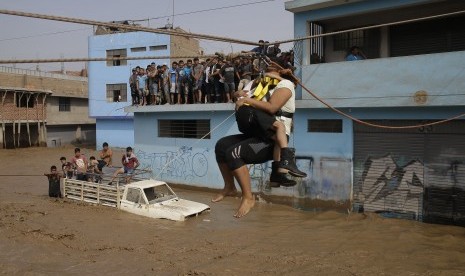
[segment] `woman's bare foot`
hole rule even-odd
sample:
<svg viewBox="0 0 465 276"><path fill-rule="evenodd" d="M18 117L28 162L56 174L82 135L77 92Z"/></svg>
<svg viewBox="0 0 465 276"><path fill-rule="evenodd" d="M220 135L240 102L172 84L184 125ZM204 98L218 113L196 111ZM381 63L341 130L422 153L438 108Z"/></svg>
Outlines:
<svg viewBox="0 0 465 276"><path fill-rule="evenodd" d="M236 196L237 194L237 190L235 189L223 189L221 193L217 194L214 198L211 199L212 202L218 202L224 199L224 197L231 196Z"/></svg>
<svg viewBox="0 0 465 276"><path fill-rule="evenodd" d="M234 217L239 218L243 217L244 216L254 207L255 203L255 199L252 195L252 198L242 198L241 204L238 210L234 216Z"/></svg>

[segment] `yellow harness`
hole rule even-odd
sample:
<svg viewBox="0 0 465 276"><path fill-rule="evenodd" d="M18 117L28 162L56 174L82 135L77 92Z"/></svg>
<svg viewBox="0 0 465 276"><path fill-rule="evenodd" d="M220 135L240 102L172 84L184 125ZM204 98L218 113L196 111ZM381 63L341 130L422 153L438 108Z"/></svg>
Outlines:
<svg viewBox="0 0 465 276"><path fill-rule="evenodd" d="M265 77L261 79L258 85L255 89L252 96L255 99L260 101L261 99L267 95L270 89L270 86L276 86L280 81L280 80L273 78L269 77Z"/></svg>

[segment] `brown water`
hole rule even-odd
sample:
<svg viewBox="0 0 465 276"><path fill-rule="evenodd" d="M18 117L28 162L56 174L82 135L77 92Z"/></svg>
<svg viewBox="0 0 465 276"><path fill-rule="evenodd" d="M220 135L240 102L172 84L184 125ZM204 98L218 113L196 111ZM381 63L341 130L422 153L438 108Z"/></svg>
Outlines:
<svg viewBox="0 0 465 276"><path fill-rule="evenodd" d="M72 156L73 148L46 149L42 148L14 150L0 150L0 251L0 274L12 275L108 275L216 275L453 275L465 275L465 228L459 227L425 224L413 221L381 218L373 214L346 214L334 212L303 212L279 204L260 203L243 219L233 219L234 212L240 202L240 198L229 198L217 204L210 204L211 193L175 190L181 197L209 204L212 212L181 222L151 219L126 213L112 208L87 205L63 200L50 199L47 195L47 179L43 176L9 177L5 174L40 175L48 171L51 165L59 165L59 156ZM88 157L96 152L84 151Z"/></svg>

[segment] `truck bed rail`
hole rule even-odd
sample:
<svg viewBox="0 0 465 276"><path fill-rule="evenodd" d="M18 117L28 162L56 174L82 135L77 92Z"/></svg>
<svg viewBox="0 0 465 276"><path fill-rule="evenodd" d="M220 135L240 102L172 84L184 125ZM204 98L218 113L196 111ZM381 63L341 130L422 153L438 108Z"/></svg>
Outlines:
<svg viewBox="0 0 465 276"><path fill-rule="evenodd" d="M120 201L124 191L124 187L117 184L116 186L112 186L105 184L96 183L85 181L64 178L62 184L64 193L64 197L67 198L79 201L97 204L107 206L113 207L120 208Z"/></svg>

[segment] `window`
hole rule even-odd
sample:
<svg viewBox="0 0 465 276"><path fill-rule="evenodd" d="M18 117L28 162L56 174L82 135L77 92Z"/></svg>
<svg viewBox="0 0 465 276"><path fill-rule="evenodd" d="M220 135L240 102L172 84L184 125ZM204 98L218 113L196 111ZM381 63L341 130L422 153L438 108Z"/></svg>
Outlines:
<svg viewBox="0 0 465 276"><path fill-rule="evenodd" d="M62 112L70 112L70 98L64 97L59 97L59 111Z"/></svg>
<svg viewBox="0 0 465 276"><path fill-rule="evenodd" d="M139 189L129 188L128 189L126 197L126 200L131 202L138 203L140 202L141 198L141 194Z"/></svg>
<svg viewBox="0 0 465 276"><path fill-rule="evenodd" d="M310 64L314 64L324 62L324 42L323 37L318 37L310 39ZM310 34L311 36L323 34L324 30L323 26L314 22L310 22Z"/></svg>
<svg viewBox="0 0 465 276"><path fill-rule="evenodd" d="M465 50L465 28L463 28L465 21L465 15L455 17L441 18L434 20L430 20L408 24L399 25L390 27L390 55L393 57L401 56L418 55Z"/></svg>
<svg viewBox="0 0 465 276"><path fill-rule="evenodd" d="M127 102L127 84L125 83L122 83L118 84L107 84L106 87L106 94L107 102Z"/></svg>
<svg viewBox="0 0 465 276"><path fill-rule="evenodd" d="M107 55L107 58L112 58L127 57L127 50L125 49L115 49L113 50L108 50L106 51ZM107 62L107 66L123 66L127 64L127 60L108 60Z"/></svg>
<svg viewBox="0 0 465 276"><path fill-rule="evenodd" d="M159 137L180 138L194 138L196 139L204 137L206 139L210 139L210 120L158 120L158 133Z"/></svg>
<svg viewBox="0 0 465 276"><path fill-rule="evenodd" d="M135 48L131 48L131 52L145 52L147 50L146 47L133 47Z"/></svg>
<svg viewBox="0 0 465 276"><path fill-rule="evenodd" d="M312 120L308 120L308 132L332 133L342 133L342 120L337 119L335 120L328 119L322 120L314 120L310 119Z"/></svg>
<svg viewBox="0 0 465 276"><path fill-rule="evenodd" d="M32 94L28 93L15 93L15 97L16 107L23 108L29 107L28 108L34 107L34 97Z"/></svg>
<svg viewBox="0 0 465 276"><path fill-rule="evenodd" d="M368 58L380 58L380 41L381 37L379 27L374 29L362 30L338 34L333 36L333 51L344 51L348 52L352 46L357 46L361 48Z"/></svg>
<svg viewBox="0 0 465 276"><path fill-rule="evenodd" d="M154 45L156 46L152 46L148 47L150 48L150 51L156 51L165 50L167 49L167 45Z"/></svg>

